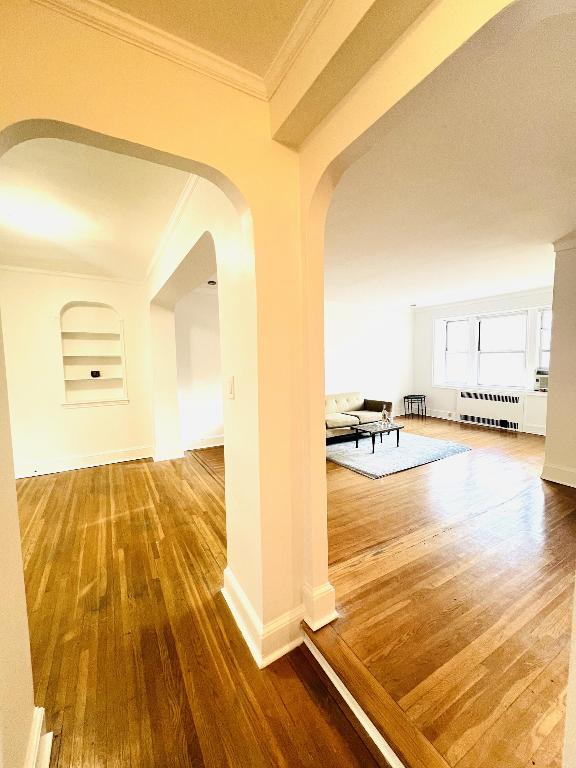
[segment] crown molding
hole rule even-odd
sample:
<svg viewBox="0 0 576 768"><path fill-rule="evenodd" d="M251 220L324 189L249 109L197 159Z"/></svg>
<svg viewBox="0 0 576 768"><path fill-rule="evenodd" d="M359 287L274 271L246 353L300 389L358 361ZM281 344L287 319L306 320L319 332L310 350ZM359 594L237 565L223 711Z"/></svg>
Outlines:
<svg viewBox="0 0 576 768"><path fill-rule="evenodd" d="M190 175L185 184L181 192L174 208L163 231L152 258L146 271L145 280L147 281L162 257L174 230L183 216L187 202L199 183L200 177L196 175Z"/></svg>
<svg viewBox="0 0 576 768"><path fill-rule="evenodd" d="M113 8L98 0L31 0L36 3L144 50L207 76L259 99L266 100L268 96L263 79L255 74L241 67L208 51L121 11Z"/></svg>
<svg viewBox="0 0 576 768"><path fill-rule="evenodd" d="M268 99L272 97L286 76L297 57L319 25L328 10L332 4L334 0L308 0L269 67L264 76L264 81Z"/></svg>
<svg viewBox="0 0 576 768"><path fill-rule="evenodd" d="M84 273L72 272L55 268L54 269L5 264L0 263L0 272L10 272L32 274L36 274L51 277L80 279L101 282L121 283L122 284L142 287L145 281L141 280L92 273Z"/></svg>

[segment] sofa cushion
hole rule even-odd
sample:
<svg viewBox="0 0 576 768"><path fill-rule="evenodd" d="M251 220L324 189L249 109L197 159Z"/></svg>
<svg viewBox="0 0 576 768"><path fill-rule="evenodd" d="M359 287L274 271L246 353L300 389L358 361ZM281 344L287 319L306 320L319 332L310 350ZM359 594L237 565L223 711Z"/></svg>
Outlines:
<svg viewBox="0 0 576 768"><path fill-rule="evenodd" d="M364 397L358 392L350 392L348 393L344 393L332 395L327 395L325 398L325 413L327 414L348 412L355 410L362 410L364 403Z"/></svg>
<svg viewBox="0 0 576 768"><path fill-rule="evenodd" d="M381 411L374 411L358 410L356 411L347 411L344 415L348 415L353 416L357 418L361 424L378 421L381 419Z"/></svg>
<svg viewBox="0 0 576 768"><path fill-rule="evenodd" d="M350 427L359 423L358 417L352 415L341 413L331 413L326 415L326 425L327 429L334 428Z"/></svg>

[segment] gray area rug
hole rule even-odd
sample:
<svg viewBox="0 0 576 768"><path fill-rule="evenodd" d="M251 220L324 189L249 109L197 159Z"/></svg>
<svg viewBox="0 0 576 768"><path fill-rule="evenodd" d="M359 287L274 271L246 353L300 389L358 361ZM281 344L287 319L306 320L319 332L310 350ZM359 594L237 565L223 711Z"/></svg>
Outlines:
<svg viewBox="0 0 576 768"><path fill-rule="evenodd" d="M376 479L405 470L453 456L471 450L466 446L461 444L408 433L402 430L400 434L400 446L396 448L396 434L384 435L382 445L377 435L375 453L372 455L372 447L370 438L360 440L358 449L354 442L350 442L327 445L326 450L327 459L372 479Z"/></svg>

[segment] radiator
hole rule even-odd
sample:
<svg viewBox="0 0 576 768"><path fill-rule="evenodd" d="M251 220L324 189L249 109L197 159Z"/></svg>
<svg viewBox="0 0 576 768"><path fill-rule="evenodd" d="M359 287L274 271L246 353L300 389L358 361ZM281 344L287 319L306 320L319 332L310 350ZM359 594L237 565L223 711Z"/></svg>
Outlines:
<svg viewBox="0 0 576 768"><path fill-rule="evenodd" d="M459 391L458 406L459 421L510 430L519 430L523 419L523 399L521 395L510 393L494 393L475 391Z"/></svg>

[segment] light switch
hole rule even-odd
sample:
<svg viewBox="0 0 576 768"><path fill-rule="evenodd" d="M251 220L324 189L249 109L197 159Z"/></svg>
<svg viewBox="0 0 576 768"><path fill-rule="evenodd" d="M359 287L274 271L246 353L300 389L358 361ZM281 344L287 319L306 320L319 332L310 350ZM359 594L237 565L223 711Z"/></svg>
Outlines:
<svg viewBox="0 0 576 768"><path fill-rule="evenodd" d="M227 382L227 395L228 399L235 399L235 387L234 376L229 376Z"/></svg>

